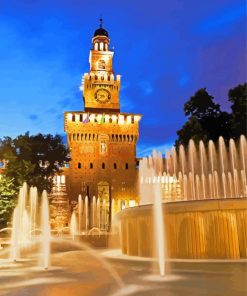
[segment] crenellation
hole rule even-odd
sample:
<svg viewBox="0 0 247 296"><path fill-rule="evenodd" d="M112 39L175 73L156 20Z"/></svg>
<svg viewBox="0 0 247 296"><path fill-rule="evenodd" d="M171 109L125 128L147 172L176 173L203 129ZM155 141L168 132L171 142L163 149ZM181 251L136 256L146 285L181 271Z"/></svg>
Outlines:
<svg viewBox="0 0 247 296"><path fill-rule="evenodd" d="M141 115L132 114L130 115L123 114L119 113L118 115L114 114L109 114L101 113L103 114L95 113L83 112L85 113L65 113L66 115L65 123L68 124L68 122L72 121L73 122L83 122L86 124L91 123L101 123L99 124L108 123L112 123L121 125L126 124L134 124L139 122L141 118ZM88 122L85 122L84 121L88 119ZM102 118L103 116L103 121L101 122Z"/></svg>

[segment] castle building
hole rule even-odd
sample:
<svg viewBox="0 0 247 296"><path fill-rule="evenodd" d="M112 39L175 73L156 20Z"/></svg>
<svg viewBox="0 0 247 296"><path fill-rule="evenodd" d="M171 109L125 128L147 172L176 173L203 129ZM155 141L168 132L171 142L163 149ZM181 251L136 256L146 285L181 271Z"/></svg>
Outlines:
<svg viewBox="0 0 247 296"><path fill-rule="evenodd" d="M71 160L69 168L65 170L67 192L72 204L77 200L80 193L83 197L88 196L89 200L94 196L103 200L109 204L111 200L114 200L115 207L123 207L135 205L138 199L138 192L137 177L138 175L136 153L136 146L139 135L139 122L142 115L129 113L122 113L120 109L120 97L121 79L120 75L116 75L113 70L113 58L114 52L110 48L110 41L108 33L102 26L102 19L100 19L100 26L94 33L92 40L92 49L90 50L89 59L90 67L89 72L83 75L81 88L83 95L84 107L84 111L73 111L65 112L64 117L64 129L67 134L68 144L70 150Z"/></svg>

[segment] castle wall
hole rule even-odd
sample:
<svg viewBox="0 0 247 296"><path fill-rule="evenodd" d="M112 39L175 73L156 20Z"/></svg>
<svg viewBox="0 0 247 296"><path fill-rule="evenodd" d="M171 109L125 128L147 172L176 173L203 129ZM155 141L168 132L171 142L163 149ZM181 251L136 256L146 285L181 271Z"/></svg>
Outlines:
<svg viewBox="0 0 247 296"><path fill-rule="evenodd" d="M107 182L110 186L112 198L126 200L137 200L137 181L138 173L136 159L136 144L139 136L138 129L138 122L141 116L129 114L106 114L98 116L98 114L81 112L75 112L71 113L65 113L65 127L68 137L68 143L71 153L71 157L70 168L65 171L66 176L67 190L71 199L76 200L79 194L94 196L99 197L98 184L101 182Z"/></svg>

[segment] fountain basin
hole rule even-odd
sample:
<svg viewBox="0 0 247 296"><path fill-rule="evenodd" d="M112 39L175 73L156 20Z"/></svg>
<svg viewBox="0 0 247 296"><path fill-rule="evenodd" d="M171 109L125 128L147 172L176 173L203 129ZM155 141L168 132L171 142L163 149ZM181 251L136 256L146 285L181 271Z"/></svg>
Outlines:
<svg viewBox="0 0 247 296"><path fill-rule="evenodd" d="M247 258L247 200L243 198L229 198L225 199L217 199L197 200L163 203L162 211L165 213L164 217L167 255L168 258L201 259L234 259ZM120 222L120 232L122 253L131 256L150 257L154 257L154 236L153 205L143 205L138 207L128 208L117 214L117 217Z"/></svg>

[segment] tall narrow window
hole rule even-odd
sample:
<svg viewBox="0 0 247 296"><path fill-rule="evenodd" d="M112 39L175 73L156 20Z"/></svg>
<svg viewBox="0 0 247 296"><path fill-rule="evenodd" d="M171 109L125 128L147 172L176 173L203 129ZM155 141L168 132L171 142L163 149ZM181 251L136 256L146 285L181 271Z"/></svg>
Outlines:
<svg viewBox="0 0 247 296"><path fill-rule="evenodd" d="M107 151L107 145L105 141L101 141L100 144L100 152L101 154L105 154Z"/></svg>
<svg viewBox="0 0 247 296"><path fill-rule="evenodd" d="M105 163L102 163L102 169L105 169Z"/></svg>
<svg viewBox="0 0 247 296"><path fill-rule="evenodd" d="M117 165L118 164L114 163L114 169L117 169Z"/></svg>
<svg viewBox="0 0 247 296"><path fill-rule="evenodd" d="M128 170L129 166L127 162L125 165L125 169Z"/></svg>
<svg viewBox="0 0 247 296"><path fill-rule="evenodd" d="M81 163L79 161L78 165L78 169L81 169Z"/></svg>
<svg viewBox="0 0 247 296"><path fill-rule="evenodd" d="M89 169L93 169L93 163L90 163L89 167L91 168Z"/></svg>

